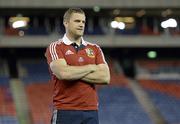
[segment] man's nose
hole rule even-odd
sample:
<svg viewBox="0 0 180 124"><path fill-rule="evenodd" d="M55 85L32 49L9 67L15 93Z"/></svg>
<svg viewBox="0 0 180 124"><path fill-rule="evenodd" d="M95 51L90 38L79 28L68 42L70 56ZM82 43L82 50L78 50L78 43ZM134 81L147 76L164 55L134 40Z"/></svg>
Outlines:
<svg viewBox="0 0 180 124"><path fill-rule="evenodd" d="M85 27L83 26L85 25L82 21L79 26L81 27Z"/></svg>

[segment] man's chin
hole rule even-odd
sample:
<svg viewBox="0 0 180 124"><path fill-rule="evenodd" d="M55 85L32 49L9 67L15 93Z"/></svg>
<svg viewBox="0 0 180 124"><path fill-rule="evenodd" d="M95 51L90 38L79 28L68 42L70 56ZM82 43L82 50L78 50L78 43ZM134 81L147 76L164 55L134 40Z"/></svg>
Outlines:
<svg viewBox="0 0 180 124"><path fill-rule="evenodd" d="M81 33L79 34L77 34L77 36L81 37L85 34Z"/></svg>
<svg viewBox="0 0 180 124"><path fill-rule="evenodd" d="M76 36L74 37L79 38L83 36L83 34L82 34L76 34Z"/></svg>

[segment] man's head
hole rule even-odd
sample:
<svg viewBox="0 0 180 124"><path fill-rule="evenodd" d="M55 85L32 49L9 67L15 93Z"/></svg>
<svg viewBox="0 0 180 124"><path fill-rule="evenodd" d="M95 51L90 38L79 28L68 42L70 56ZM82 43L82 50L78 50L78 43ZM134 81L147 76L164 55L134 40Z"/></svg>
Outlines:
<svg viewBox="0 0 180 124"><path fill-rule="evenodd" d="M74 36L78 36L78 37L83 35L84 34L85 22L85 14L83 10L79 8L71 8L67 10L64 15L63 22L66 29L66 33L70 33L69 34Z"/></svg>

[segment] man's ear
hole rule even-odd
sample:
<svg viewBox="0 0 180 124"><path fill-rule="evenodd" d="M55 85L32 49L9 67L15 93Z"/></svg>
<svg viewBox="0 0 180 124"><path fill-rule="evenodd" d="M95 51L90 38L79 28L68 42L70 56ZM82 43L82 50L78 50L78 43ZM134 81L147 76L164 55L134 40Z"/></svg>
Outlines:
<svg viewBox="0 0 180 124"><path fill-rule="evenodd" d="M63 21L64 28L65 27L67 27L67 21Z"/></svg>

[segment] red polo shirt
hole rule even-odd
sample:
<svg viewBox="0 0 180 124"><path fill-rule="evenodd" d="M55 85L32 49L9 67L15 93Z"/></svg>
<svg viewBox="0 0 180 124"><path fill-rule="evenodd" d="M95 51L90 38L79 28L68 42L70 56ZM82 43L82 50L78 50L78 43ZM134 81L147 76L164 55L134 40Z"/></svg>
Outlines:
<svg viewBox="0 0 180 124"><path fill-rule="evenodd" d="M90 84L84 81L80 80L75 80L71 81L65 80L60 80L53 74L51 70L50 69L51 77L51 81L54 85L53 100L54 107L57 109L66 110L97 110L98 108L98 100L96 91L95 86L94 84ZM104 56L99 46L95 44L93 44L83 40L83 37L82 39L82 43L80 47L79 47L71 41L64 34L64 37L55 42L52 42L47 49L45 54L47 59L48 64L49 64L54 60L60 59L61 58L65 59L68 65L75 66L80 66L90 64L99 64L106 63L104 57Z"/></svg>

